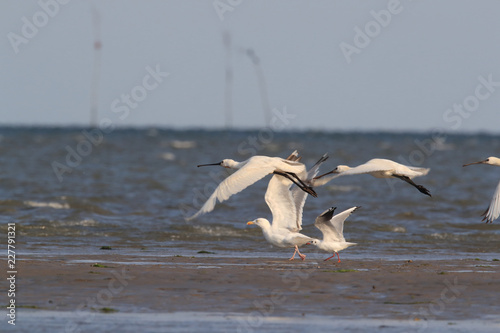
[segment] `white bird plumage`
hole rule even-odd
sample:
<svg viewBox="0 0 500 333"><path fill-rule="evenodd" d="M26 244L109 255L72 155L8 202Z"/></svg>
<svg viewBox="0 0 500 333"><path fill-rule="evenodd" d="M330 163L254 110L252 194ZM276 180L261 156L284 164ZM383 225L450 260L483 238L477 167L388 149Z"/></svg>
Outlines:
<svg viewBox="0 0 500 333"><path fill-rule="evenodd" d="M279 157L258 156L254 156L244 161L238 162L228 158L218 163L200 165L198 166L217 165L227 168L238 170L221 182L199 211L185 220L191 220L214 209L217 201L222 202L226 200L231 196L238 193L249 186L268 175L275 173L287 178L294 182L303 190L314 196L317 196L312 188L303 184L302 180L306 175L306 170L305 165L299 162L284 159Z"/></svg>
<svg viewBox="0 0 500 333"><path fill-rule="evenodd" d="M326 261L338 255L338 262L341 262L338 252L351 246L356 245L356 243L346 242L343 233L344 222L358 207L352 207L334 216L333 215L336 207L332 207L324 212L316 218L315 225L323 234L323 240L314 239L309 243L316 246L321 250L328 252L333 252L333 255L325 260Z"/></svg>
<svg viewBox="0 0 500 333"><path fill-rule="evenodd" d="M486 210L481 216L484 216L483 221L486 221L486 223L491 223L500 216L500 182L495 191L491 202L489 206ZM494 157L489 157L485 160L471 163L463 165L463 167L476 164L484 164L496 166L500 166L500 158Z"/></svg>
<svg viewBox="0 0 500 333"><path fill-rule="evenodd" d="M265 194L265 200L271 210L272 216L272 224L266 218L259 218L246 224L251 225L255 224L260 227L266 240L273 245L280 247L289 247L296 248L290 260L293 260L296 253L303 261L306 256L300 253L298 246L302 246L313 239L298 232L302 229L302 217L303 207L307 198L307 194L303 191L297 188L289 189L293 184L290 180L275 174L271 179ZM328 157L325 153L321 158L307 173L304 182L307 185L314 177L318 173L319 167ZM289 158L298 159L296 155L292 157L293 153Z"/></svg>
<svg viewBox="0 0 500 333"><path fill-rule="evenodd" d="M431 196L430 192L424 186L415 184L412 180L413 178L426 175L430 169L403 165L392 160L375 158L377 159L372 159L365 163L355 167L351 167L344 165L339 165L333 170L317 177L312 184L314 186L320 186L325 184L335 178L342 176L350 175L369 174L377 178L397 178L402 180L417 188L422 193ZM330 176L326 175L333 174Z"/></svg>

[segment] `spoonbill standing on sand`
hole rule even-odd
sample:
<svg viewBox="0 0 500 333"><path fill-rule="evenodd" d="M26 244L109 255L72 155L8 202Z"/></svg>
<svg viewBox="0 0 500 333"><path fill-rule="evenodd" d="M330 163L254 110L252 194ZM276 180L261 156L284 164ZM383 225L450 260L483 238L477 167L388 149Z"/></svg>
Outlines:
<svg viewBox="0 0 500 333"><path fill-rule="evenodd" d="M325 184L331 180L338 177L348 175L369 174L377 178L397 178L402 180L417 188L422 193L431 196L430 192L424 186L415 184L412 179L412 178L426 175L430 169L403 165L388 159L377 159L379 158L370 160L364 164L352 168L345 165L339 165L333 170L320 176L316 177L313 186L320 186ZM328 174L332 174L334 175L325 178Z"/></svg>
<svg viewBox="0 0 500 333"><path fill-rule="evenodd" d="M199 211L185 220L190 220L213 210L217 201L222 202L226 200L231 196L238 193L259 180L270 174L280 175L294 183L302 190L317 198L316 192L309 186L305 184L302 180L307 174L305 165L302 163L285 159L278 157L258 156L254 156L242 162L238 162L231 159L225 159L217 163L197 165L198 167L215 165L238 170L221 182Z"/></svg>
<svg viewBox="0 0 500 333"><path fill-rule="evenodd" d="M312 241L312 238L299 233L302 228L302 217L303 207L307 198L307 194L299 189L295 188L289 189L294 184L288 179L274 174L270 181L265 196L265 200L271 210L272 216L272 224L266 218L259 218L253 221L247 222L247 225L256 225L260 227L266 240L273 245L280 247L289 247L296 248L290 260L294 260L295 254L298 254L301 259L305 261L306 255L301 254L298 247ZM320 165L329 157L325 154L320 159L307 173L307 175L304 179L304 183L308 185L318 173ZM291 154L288 158L295 160L301 159L296 155Z"/></svg>
<svg viewBox="0 0 500 333"><path fill-rule="evenodd" d="M332 256L325 259L324 262L336 256L337 255L339 264L341 262L339 256L338 252L351 246L356 245L356 243L346 242L343 233L344 222L358 207L352 207L334 216L333 215L336 207L332 207L320 215L316 218L315 225L323 234L323 240L314 239L307 244L312 244L316 246L320 249L327 252L333 252Z"/></svg>
<svg viewBox="0 0 500 333"><path fill-rule="evenodd" d="M500 182L495 191L491 202L489 206L486 210L481 216L484 216L483 221L487 220L486 223L491 223L500 216ZM471 163L463 165L463 167L476 164L485 164L497 166L500 166L500 158L494 157L490 157L485 160Z"/></svg>

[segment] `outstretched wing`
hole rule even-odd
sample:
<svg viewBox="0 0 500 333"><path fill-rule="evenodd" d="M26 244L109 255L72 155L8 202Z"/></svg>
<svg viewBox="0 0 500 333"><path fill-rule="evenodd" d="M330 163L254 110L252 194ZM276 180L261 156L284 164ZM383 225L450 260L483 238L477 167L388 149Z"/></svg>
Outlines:
<svg viewBox="0 0 500 333"><path fill-rule="evenodd" d="M378 171L385 171L389 169L380 165L373 163L374 159L369 161L360 165L338 173L334 173L325 175L318 179L314 179L311 183L312 187L322 186L334 179L342 176L351 175L365 174Z"/></svg>
<svg viewBox="0 0 500 333"><path fill-rule="evenodd" d="M296 223L296 213L295 204L290 189L292 182L284 177L275 174L270 181L265 194L265 200L271 211L273 217L272 226L274 228L284 228L293 231L299 231L300 229Z"/></svg>
<svg viewBox="0 0 500 333"><path fill-rule="evenodd" d="M488 208L482 215L484 216L483 221L487 221L485 222L490 223L494 220L497 219L500 215L500 184L499 182L496 189L491 202Z"/></svg>
<svg viewBox="0 0 500 333"><path fill-rule="evenodd" d="M418 176L424 176L428 174L430 170L430 168L425 168L409 166L405 166L407 167L413 171L418 172L419 174ZM413 176L416 177L418 177L417 176Z"/></svg>
<svg viewBox="0 0 500 333"><path fill-rule="evenodd" d="M274 171L274 166L263 166L251 161L221 182L199 211L192 216L186 219L188 221L213 210L217 202L217 201L222 202L226 200L233 195L238 193Z"/></svg>
<svg viewBox="0 0 500 333"><path fill-rule="evenodd" d="M344 222L350 214L360 207L353 207L346 210L334 216L333 215L335 208L334 206L328 210L324 212L316 218L315 225L323 234L323 240L328 242L329 241L345 242L345 239L343 235L343 230Z"/></svg>
<svg viewBox="0 0 500 333"><path fill-rule="evenodd" d="M375 172L384 171L390 171L396 169L397 164L392 161L383 159L373 159L358 166L354 167L339 174L339 176L353 175L364 174Z"/></svg>
<svg viewBox="0 0 500 333"><path fill-rule="evenodd" d="M308 196L306 192L295 186L292 190L292 196L295 204L296 214L296 222L298 230L302 230L302 222L303 208L305 204L307 197ZM328 159L328 154L326 153L308 170L307 174L306 179L303 180L306 185L311 185L313 178L318 174L320 165Z"/></svg>

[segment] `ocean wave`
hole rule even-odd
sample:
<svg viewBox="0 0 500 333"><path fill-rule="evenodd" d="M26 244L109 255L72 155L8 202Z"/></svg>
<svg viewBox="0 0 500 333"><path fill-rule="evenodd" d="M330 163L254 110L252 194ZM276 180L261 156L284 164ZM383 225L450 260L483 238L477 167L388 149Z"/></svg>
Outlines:
<svg viewBox="0 0 500 333"><path fill-rule="evenodd" d="M472 241L477 241L486 242L493 241L498 242L500 235L488 232L484 233L483 232L471 233L448 233L433 233L429 235L423 236L426 238L435 239L433 240L449 241L465 243L471 244Z"/></svg>
<svg viewBox="0 0 500 333"><path fill-rule="evenodd" d="M383 232L405 233L407 232L406 228L402 226L387 224L382 224L378 225L373 225L372 228L373 230Z"/></svg>
<svg viewBox="0 0 500 333"><path fill-rule="evenodd" d="M61 226L80 226L89 227L98 226L99 224L100 223L92 219L81 219L83 220L78 220L60 221L59 224Z"/></svg>
<svg viewBox="0 0 500 333"><path fill-rule="evenodd" d="M79 237L89 235L93 235L97 237L106 234L100 226L101 225L97 220L85 218L83 219L55 220L49 220L45 219L34 221L30 221L30 223L23 223L24 236L28 237Z"/></svg>
<svg viewBox="0 0 500 333"><path fill-rule="evenodd" d="M240 237L247 234L247 230L218 225L175 225L177 226L172 226L170 231L175 231L175 234L179 235L182 238L200 238L229 237L233 238L236 237ZM172 235L171 232L168 234Z"/></svg>
<svg viewBox="0 0 500 333"><path fill-rule="evenodd" d="M161 158L167 161L174 161L176 158L175 154L174 154L170 152L165 152L160 155Z"/></svg>
<svg viewBox="0 0 500 333"><path fill-rule="evenodd" d="M350 185L327 185L326 187L329 191L338 192L349 192L362 190L360 186Z"/></svg>
<svg viewBox="0 0 500 333"><path fill-rule="evenodd" d="M56 209L70 209L70 205L68 203L50 202L27 201L26 201L22 202L27 206L37 208L46 207Z"/></svg>
<svg viewBox="0 0 500 333"><path fill-rule="evenodd" d="M193 228L197 233L202 234L209 236L216 237L234 237L242 235L242 231L237 229L227 227L219 226L194 226Z"/></svg>
<svg viewBox="0 0 500 333"><path fill-rule="evenodd" d="M188 140L173 140L170 142L170 146L175 149L191 149L196 147L196 141Z"/></svg>

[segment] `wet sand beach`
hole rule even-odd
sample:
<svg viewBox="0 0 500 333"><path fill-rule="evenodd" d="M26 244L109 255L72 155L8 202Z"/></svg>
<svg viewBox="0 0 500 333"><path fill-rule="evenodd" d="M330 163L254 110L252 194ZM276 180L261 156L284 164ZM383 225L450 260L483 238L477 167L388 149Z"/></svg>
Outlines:
<svg viewBox="0 0 500 333"><path fill-rule="evenodd" d="M146 258L109 254L110 255L82 257L69 255L49 259L27 258L18 262L16 303L18 307L18 327L22 328L25 319L27 327L40 319L55 314L51 326L68 332L85 331L101 316L112 322L125 314L164 314L168 317L178 312L177 320L187 311L201 314L217 313L224 317L226 331L262 331L273 317L310 319L320 316L324 320L350 320L353 325L359 325L359 320L395 320L407 329L417 331L434 322L445 321L449 326L458 327L475 320L495 328L500 327L500 304L497 299L500 288L500 261L472 259L456 260L409 260L405 261L342 259L341 264L334 261L324 262L315 258L291 261L286 259L252 258L223 258L207 255L190 257L180 256L157 258ZM230 314L236 315L238 319L228 320Z"/></svg>

